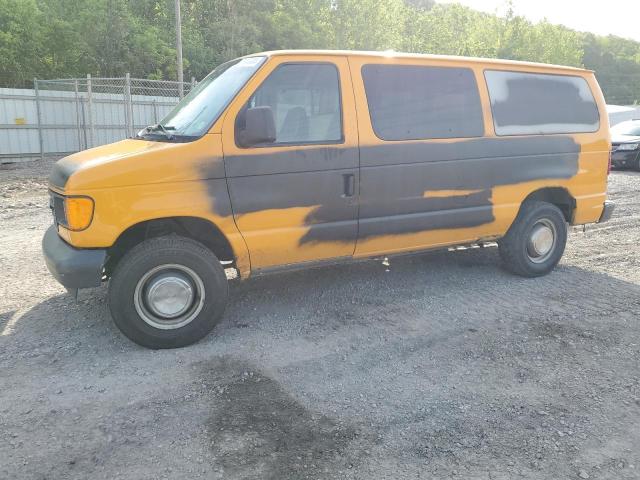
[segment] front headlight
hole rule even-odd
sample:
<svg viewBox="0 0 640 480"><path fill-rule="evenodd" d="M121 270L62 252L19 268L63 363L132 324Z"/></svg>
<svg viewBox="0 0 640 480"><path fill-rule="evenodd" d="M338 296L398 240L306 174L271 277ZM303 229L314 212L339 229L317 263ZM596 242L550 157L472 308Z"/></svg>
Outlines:
<svg viewBox="0 0 640 480"><path fill-rule="evenodd" d="M80 231L85 229L90 225L93 218L94 208L94 202L92 198L85 196L64 196L51 191L52 199L51 206L53 210L56 223L71 231Z"/></svg>
<svg viewBox="0 0 640 480"><path fill-rule="evenodd" d="M638 149L640 145L639 143L623 143L618 146L617 150L620 151L632 151Z"/></svg>

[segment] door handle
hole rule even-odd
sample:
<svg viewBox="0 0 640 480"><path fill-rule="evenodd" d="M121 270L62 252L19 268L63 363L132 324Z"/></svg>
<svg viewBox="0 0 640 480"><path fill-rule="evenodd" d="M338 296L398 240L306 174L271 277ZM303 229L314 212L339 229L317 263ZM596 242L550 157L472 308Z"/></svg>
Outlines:
<svg viewBox="0 0 640 480"><path fill-rule="evenodd" d="M355 192L355 174L343 174L344 190L342 197L345 198L353 197Z"/></svg>

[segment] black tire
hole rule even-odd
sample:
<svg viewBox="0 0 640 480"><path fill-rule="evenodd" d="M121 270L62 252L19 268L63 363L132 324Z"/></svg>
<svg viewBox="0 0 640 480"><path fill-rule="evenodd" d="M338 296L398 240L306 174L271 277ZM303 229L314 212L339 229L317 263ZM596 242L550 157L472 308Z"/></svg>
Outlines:
<svg viewBox="0 0 640 480"><path fill-rule="evenodd" d="M564 252L567 238L567 224L563 214L559 208L552 204L540 201L528 201L523 204L517 217L505 236L498 242L500 255L506 268L513 273L525 277L536 277L544 275L553 270L560 260ZM548 253L538 256L534 249L529 244L529 240L535 229L541 226L555 230L554 242Z"/></svg>
<svg viewBox="0 0 640 480"><path fill-rule="evenodd" d="M228 295L228 284L224 270L218 258L208 249L194 240L177 236L167 236L147 240L134 247L120 260L109 282L108 303L114 322L124 335L139 345L153 349L176 348L186 346L196 342L206 336L219 321L225 309ZM142 293L148 284L146 278L150 284L155 279L168 276L172 278L179 277L191 287L189 300L184 302L188 307L184 314L175 320L156 316L153 309L143 300L151 297ZM151 323L155 323L164 327L159 329ZM155 277L151 274L158 269ZM180 322L188 322L182 326ZM167 326L173 320L173 325Z"/></svg>

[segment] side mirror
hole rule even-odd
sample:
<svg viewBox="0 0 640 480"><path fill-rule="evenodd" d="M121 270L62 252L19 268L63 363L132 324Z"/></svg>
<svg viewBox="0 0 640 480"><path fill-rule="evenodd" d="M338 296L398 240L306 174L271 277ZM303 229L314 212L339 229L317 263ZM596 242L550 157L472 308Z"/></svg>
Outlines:
<svg viewBox="0 0 640 480"><path fill-rule="evenodd" d="M244 113L245 119L245 128L240 131L238 137L238 142L241 146L246 147L275 142L276 138L275 118L271 107L267 106L261 106L247 109Z"/></svg>

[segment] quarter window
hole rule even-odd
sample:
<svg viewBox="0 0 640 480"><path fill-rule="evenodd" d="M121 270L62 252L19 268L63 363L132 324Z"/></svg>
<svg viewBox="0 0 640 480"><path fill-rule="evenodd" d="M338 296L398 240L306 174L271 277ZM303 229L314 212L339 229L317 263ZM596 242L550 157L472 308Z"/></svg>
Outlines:
<svg viewBox="0 0 640 480"><path fill-rule="evenodd" d="M342 123L339 79L337 67L332 64L297 63L282 65L272 72L252 96L238 117L236 124L236 136L244 128L242 115L246 108L269 106L273 112L276 130L276 144L297 144L336 143L342 141Z"/></svg>
<svg viewBox="0 0 640 480"><path fill-rule="evenodd" d="M377 136L384 140L398 140L478 137L484 134L482 109L475 77L472 70L464 68L394 65L371 65L362 66L362 73L372 125Z"/></svg>
<svg viewBox="0 0 640 480"><path fill-rule="evenodd" d="M485 74L490 97L496 135L548 134L592 132L599 130L599 112L592 93L585 79L577 76L542 74L488 70Z"/></svg>

